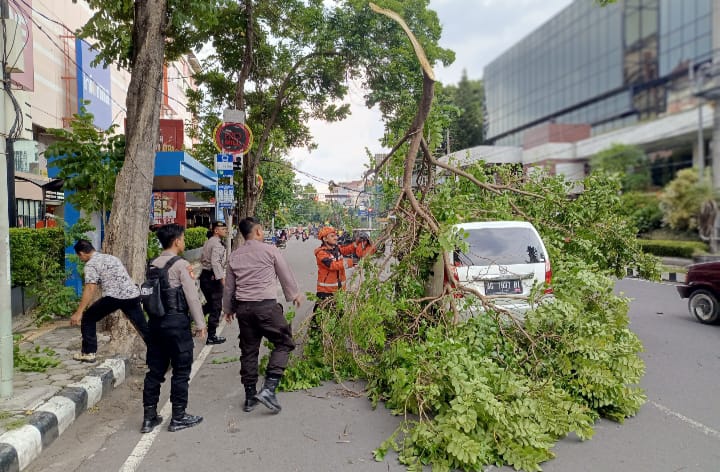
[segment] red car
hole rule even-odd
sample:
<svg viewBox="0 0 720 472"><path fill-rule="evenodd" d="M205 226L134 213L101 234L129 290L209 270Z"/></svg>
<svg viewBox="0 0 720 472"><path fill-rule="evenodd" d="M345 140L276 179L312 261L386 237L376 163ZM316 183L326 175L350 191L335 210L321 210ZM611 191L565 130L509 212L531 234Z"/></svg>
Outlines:
<svg viewBox="0 0 720 472"><path fill-rule="evenodd" d="M676 286L681 298L689 298L688 306L689 312L697 318L701 323L708 324L720 324L720 261L718 262L708 262L689 265L685 284Z"/></svg>

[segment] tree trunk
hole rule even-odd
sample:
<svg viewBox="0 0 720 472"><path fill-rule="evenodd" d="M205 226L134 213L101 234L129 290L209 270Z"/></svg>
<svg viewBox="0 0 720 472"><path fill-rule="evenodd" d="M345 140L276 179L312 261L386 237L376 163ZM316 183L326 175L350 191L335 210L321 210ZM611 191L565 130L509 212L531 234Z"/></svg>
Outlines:
<svg viewBox="0 0 720 472"><path fill-rule="evenodd" d="M116 180L114 198L106 238L106 251L120 258L135 281L140 282L144 276L146 260L150 205L153 186L156 144L159 140L159 121L162 92L162 78L164 59L165 32L167 13L167 0L136 0L132 42L133 50L131 77L126 99L127 113L125 162ZM131 353L137 337L130 323L123 317L115 313L110 324L112 348L118 353Z"/></svg>
<svg viewBox="0 0 720 472"><path fill-rule="evenodd" d="M256 209L259 201L259 195L260 193L256 177L258 170L258 159L249 153L244 156L243 168L244 167L243 179L244 197L240 219L250 216L255 216Z"/></svg>

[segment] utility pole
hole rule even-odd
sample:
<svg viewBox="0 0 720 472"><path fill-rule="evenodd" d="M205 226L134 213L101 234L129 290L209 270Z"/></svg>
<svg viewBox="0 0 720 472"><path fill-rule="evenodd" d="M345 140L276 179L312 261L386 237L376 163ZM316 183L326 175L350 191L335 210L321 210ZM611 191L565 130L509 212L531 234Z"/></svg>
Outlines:
<svg viewBox="0 0 720 472"><path fill-rule="evenodd" d="M7 95L5 87L9 79L5 39L0 34L0 64L3 81L3 86L0 90L0 155L6 162L0 162L0 398L6 398L13 395L13 346L11 300L10 248L9 243L8 189L7 172L7 165L9 158L6 148L6 138L8 137L6 109ZM5 31L5 22L9 17L9 5L8 0L0 0L0 20L3 24L2 30Z"/></svg>

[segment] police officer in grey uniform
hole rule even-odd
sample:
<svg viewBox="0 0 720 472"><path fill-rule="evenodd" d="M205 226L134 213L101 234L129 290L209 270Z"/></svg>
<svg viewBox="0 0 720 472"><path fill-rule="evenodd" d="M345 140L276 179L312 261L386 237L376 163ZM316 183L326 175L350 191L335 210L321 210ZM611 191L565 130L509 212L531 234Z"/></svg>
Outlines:
<svg viewBox="0 0 720 472"><path fill-rule="evenodd" d="M191 321L195 322L194 335L201 338L208 334L191 266L185 259L176 256L185 250L184 228L176 224L168 224L159 228L156 233L164 251L152 262L155 267L164 268L167 263L172 264L166 273L170 289L162 291L162 299L166 314L161 317L150 317L147 357L148 372L145 377L143 393L144 416L141 432L146 433L152 431L154 427L162 423L162 418L157 413L161 385L164 381L168 366L172 367L170 399L172 406L172 418L168 428L171 432L191 427L201 422L204 418L186 413L191 368L193 360L193 342L191 330Z"/></svg>
<svg viewBox="0 0 720 472"><path fill-rule="evenodd" d="M203 306L203 312L208 315L208 335L206 344L220 344L225 342L226 338L216 335L216 331L219 324L222 308L222 302L227 256L223 240L227 235L228 228L224 222L217 221L212 224L212 235L203 246L201 261L202 271L200 275L200 286L207 303Z"/></svg>

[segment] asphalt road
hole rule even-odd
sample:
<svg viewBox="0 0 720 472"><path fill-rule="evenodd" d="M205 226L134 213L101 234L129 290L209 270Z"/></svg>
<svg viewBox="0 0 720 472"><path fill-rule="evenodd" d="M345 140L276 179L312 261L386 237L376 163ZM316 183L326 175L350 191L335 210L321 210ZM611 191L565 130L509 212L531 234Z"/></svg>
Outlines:
<svg viewBox="0 0 720 472"><path fill-rule="evenodd" d="M223 471L227 470L254 471L405 471L392 454L382 463L374 462L371 451L392 433L400 420L381 407L374 411L365 397L348 395L348 390L332 383L307 391L278 394L284 411L272 416L261 405L252 413L241 412L243 393L238 374L239 362L213 364L211 360L240 355L236 344L237 326L228 325L222 333L230 339L226 344L213 347L191 384L189 412L206 417L200 426L173 434L161 429L152 441L140 433L142 377L132 377L94 410L80 417L27 471L111 471L122 470ZM561 472L604 471L720 471L720 411L715 402L718 396L720 328L701 325L688 315L685 301L679 299L673 285L623 279L616 287L631 299L631 326L644 342L647 373L642 382L649 399L638 415L621 425L606 421L597 422L595 438L583 443L571 437L560 442L555 450L558 458L543 465L544 470ZM315 270L312 252L318 241L303 242L291 239L284 253L295 270L303 290L314 291ZM309 303L300 308L297 318L300 322L313 306ZM361 390L363 385L348 385L349 389ZM135 468L121 469L133 462ZM162 402L167 397L166 385Z"/></svg>

